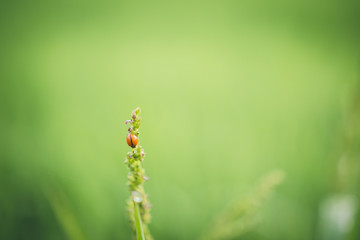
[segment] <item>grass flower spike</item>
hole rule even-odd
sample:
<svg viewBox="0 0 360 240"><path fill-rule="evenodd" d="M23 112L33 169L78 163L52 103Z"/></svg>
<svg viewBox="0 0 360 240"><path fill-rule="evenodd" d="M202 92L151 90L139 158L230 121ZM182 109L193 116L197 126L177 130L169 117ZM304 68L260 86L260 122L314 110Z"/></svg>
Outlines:
<svg viewBox="0 0 360 240"><path fill-rule="evenodd" d="M128 186L131 194L127 204L127 208L129 216L130 224L136 237L135 239L142 239L151 240L153 239L147 226L150 221L151 217L150 213L151 205L144 190L143 183L150 179L145 174L144 170L141 166L145 156L145 153L142 147L139 143L139 129L141 121L141 117L139 115L141 111L140 108L136 108L131 115L131 119L125 121L125 125L130 125L128 129L128 134L126 139L127 143L132 149L131 151L127 153L127 157L125 160L129 170L128 179Z"/></svg>

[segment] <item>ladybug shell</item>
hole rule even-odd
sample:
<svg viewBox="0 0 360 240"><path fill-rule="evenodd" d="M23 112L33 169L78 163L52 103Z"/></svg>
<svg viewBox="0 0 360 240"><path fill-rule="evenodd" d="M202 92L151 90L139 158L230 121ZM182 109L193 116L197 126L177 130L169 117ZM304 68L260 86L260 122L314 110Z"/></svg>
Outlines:
<svg viewBox="0 0 360 240"><path fill-rule="evenodd" d="M127 143L130 147L135 148L138 143L138 138L133 134L128 134L126 139Z"/></svg>

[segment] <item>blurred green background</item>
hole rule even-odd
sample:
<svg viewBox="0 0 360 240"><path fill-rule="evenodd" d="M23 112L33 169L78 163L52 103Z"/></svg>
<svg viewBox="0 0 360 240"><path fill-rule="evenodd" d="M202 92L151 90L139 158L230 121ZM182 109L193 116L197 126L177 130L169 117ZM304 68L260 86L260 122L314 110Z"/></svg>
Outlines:
<svg viewBox="0 0 360 240"><path fill-rule="evenodd" d="M125 212L125 204L129 194L126 185L128 170L123 162L129 148L125 141L127 130L124 122L136 106L142 107L142 121L140 141L147 154L144 165L150 180L145 186L153 206L150 228L155 239L197 239L211 224L214 217L232 201L251 192L260 178L275 168L283 170L287 177L261 208L261 222L237 239L360 239L359 201L360 93L358 89L358 73L360 5L358 1L295 1L275 0L271 1L156 1L132 2L110 1L1 1L0 6L0 80L0 239L68 239L67 231L76 232L77 239L130 239L131 235Z"/></svg>

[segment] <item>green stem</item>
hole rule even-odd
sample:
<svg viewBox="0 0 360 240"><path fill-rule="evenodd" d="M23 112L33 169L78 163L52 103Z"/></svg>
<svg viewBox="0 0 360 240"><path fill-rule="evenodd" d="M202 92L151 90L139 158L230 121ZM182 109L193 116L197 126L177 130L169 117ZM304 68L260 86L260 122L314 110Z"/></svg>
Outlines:
<svg viewBox="0 0 360 240"><path fill-rule="evenodd" d="M145 240L145 238L143 228L142 222L140 214L140 212L138 204L134 201L133 200L135 212L136 229L137 240Z"/></svg>

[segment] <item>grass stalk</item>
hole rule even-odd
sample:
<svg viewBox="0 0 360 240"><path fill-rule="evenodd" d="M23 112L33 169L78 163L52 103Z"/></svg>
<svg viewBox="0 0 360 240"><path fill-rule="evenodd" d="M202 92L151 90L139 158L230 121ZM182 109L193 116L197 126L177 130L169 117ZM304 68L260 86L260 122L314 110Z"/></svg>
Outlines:
<svg viewBox="0 0 360 240"><path fill-rule="evenodd" d="M145 175L145 171L142 166L144 160L145 154L144 150L139 143L139 137L140 133L139 130L141 121L141 117L139 115L141 111L140 108L136 108L131 115L131 119L124 122L129 125L130 125L128 129L127 143L132 149L127 155L125 162L127 165L129 170L128 179L128 185L131 195L129 201L128 199L127 207L130 224L133 230L133 239L140 239L153 240L148 227L147 224L149 224L151 219L150 210L152 206L149 201L143 185L143 184L150 179Z"/></svg>
<svg viewBox="0 0 360 240"><path fill-rule="evenodd" d="M136 230L137 240L145 240L145 236L143 228L143 226L140 213L139 207L137 202L133 201L134 205L135 218L136 226Z"/></svg>

